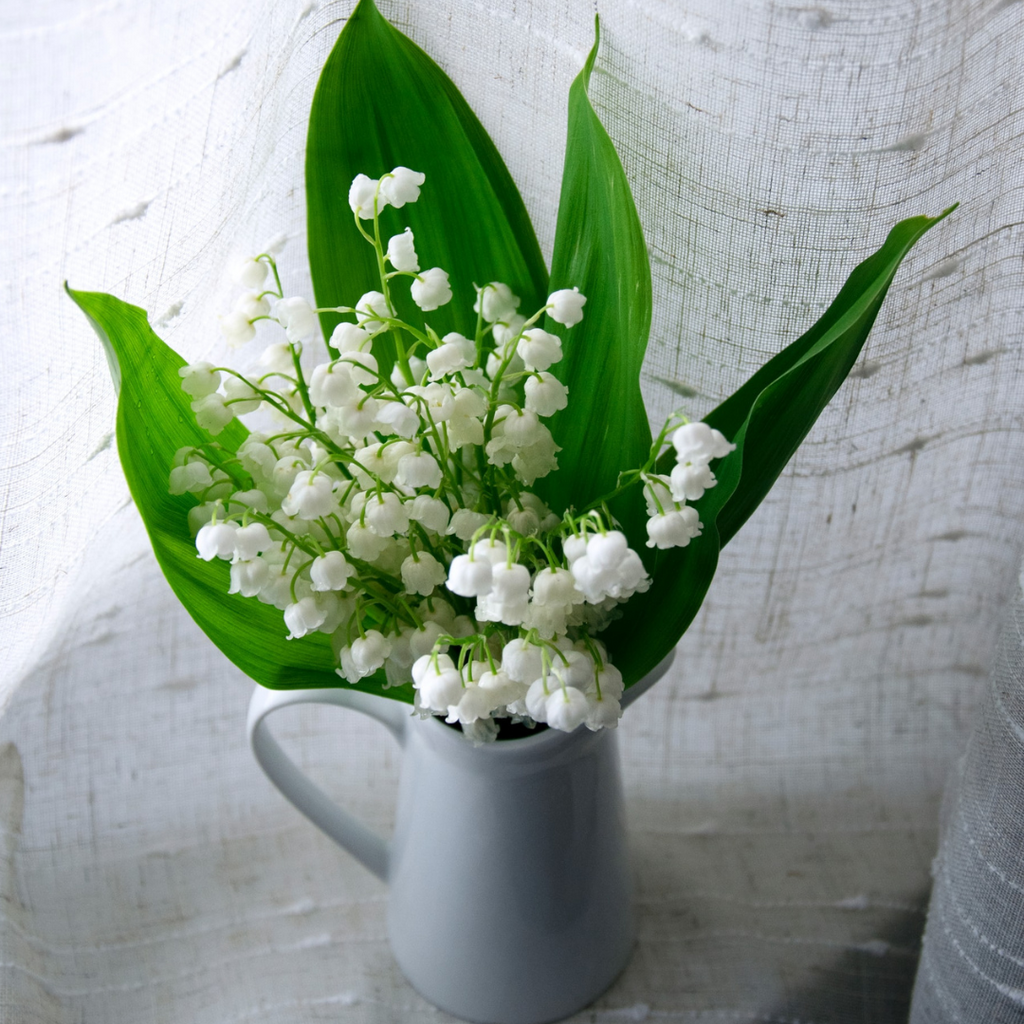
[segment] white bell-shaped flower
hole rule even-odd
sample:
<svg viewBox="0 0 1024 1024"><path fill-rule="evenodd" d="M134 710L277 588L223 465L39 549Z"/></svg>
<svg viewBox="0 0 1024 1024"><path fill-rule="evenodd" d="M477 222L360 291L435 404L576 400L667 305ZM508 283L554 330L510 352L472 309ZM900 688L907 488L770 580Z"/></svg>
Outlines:
<svg viewBox="0 0 1024 1024"><path fill-rule="evenodd" d="M677 452L677 459L681 462L692 462L707 461L724 457L737 447L730 443L721 432L700 421L686 424L676 429L672 435L671 441Z"/></svg>
<svg viewBox="0 0 1024 1024"><path fill-rule="evenodd" d="M314 559L310 567L310 575L313 590L319 592L344 590L348 583L349 578L356 573L355 569L348 561L342 552L334 550L326 553Z"/></svg>
<svg viewBox="0 0 1024 1024"><path fill-rule="evenodd" d="M346 321L338 324L333 330L329 344L340 354L355 352L368 351L372 343L371 335L365 330L355 324Z"/></svg>
<svg viewBox="0 0 1024 1024"><path fill-rule="evenodd" d="M230 581L229 594L239 593L244 597L257 597L269 578L270 568L268 564L260 558L255 558L251 560L237 561L233 562L230 569Z"/></svg>
<svg viewBox="0 0 1024 1024"><path fill-rule="evenodd" d="M674 499L679 502L699 500L704 494L706 490L716 485L717 481L707 462L690 463L678 462L672 471L670 478L671 489Z"/></svg>
<svg viewBox="0 0 1024 1024"><path fill-rule="evenodd" d="M416 272L420 270L417 254L415 250L413 232L407 227L405 231L390 238L387 247L387 258L396 270L404 272Z"/></svg>
<svg viewBox="0 0 1024 1024"><path fill-rule="evenodd" d="M592 731L597 731L604 728L616 728L621 717L622 709L618 699L603 695L599 698L595 693L586 695L588 710L584 721L588 729Z"/></svg>
<svg viewBox="0 0 1024 1024"><path fill-rule="evenodd" d="M505 543L494 536L490 536L477 541L472 547L472 556L476 559L486 559L493 567L508 561L508 549Z"/></svg>
<svg viewBox="0 0 1024 1024"><path fill-rule="evenodd" d="M235 533L235 544L234 559L241 561L251 561L272 546L273 542L265 525L256 521L245 526L240 526Z"/></svg>
<svg viewBox="0 0 1024 1024"><path fill-rule="evenodd" d="M458 555L452 561L448 572L447 587L452 593L467 597L479 597L487 594L491 591L493 570L490 562L485 559L474 559L467 555Z"/></svg>
<svg viewBox="0 0 1024 1024"><path fill-rule="evenodd" d="M442 345L427 354L426 360L430 373L430 379L434 380L471 366L476 359L476 347L474 341L456 332L451 332L442 339Z"/></svg>
<svg viewBox="0 0 1024 1024"><path fill-rule="evenodd" d="M270 312L270 302L266 296L261 296L253 292L247 292L240 295L236 301L234 312L242 313L247 319L252 320L258 317L267 316Z"/></svg>
<svg viewBox="0 0 1024 1024"><path fill-rule="evenodd" d="M548 698L545 709L547 723L550 727L566 732L571 732L585 722L590 711L590 706L585 695L574 686L557 687Z"/></svg>
<svg viewBox="0 0 1024 1024"><path fill-rule="evenodd" d="M422 272L412 282L410 291L414 302L424 311L432 311L448 303L452 297L452 291L450 286L448 273L442 269L435 267Z"/></svg>
<svg viewBox="0 0 1024 1024"><path fill-rule="evenodd" d="M235 262L231 269L231 276L236 283L246 289L255 290L260 289L266 279L269 267L266 262L249 257L241 259Z"/></svg>
<svg viewBox="0 0 1024 1024"><path fill-rule="evenodd" d="M385 539L372 530L366 525L357 521L353 523L346 531L346 538L347 548L352 557L365 561L374 561L385 548Z"/></svg>
<svg viewBox="0 0 1024 1024"><path fill-rule="evenodd" d="M315 406L332 406L339 407L358 402L365 396L355 381L351 365L347 363L331 362L317 365L310 376L309 385L309 398Z"/></svg>
<svg viewBox="0 0 1024 1024"><path fill-rule="evenodd" d="M265 374L288 375L294 375L293 357L291 349L286 342L277 342L269 345L263 350L258 361L260 367L264 370Z"/></svg>
<svg viewBox="0 0 1024 1024"><path fill-rule="evenodd" d="M325 516L334 510L337 504L333 491L334 481L326 473L305 470L298 473L281 505L282 510L289 516L297 516L302 519L311 520Z"/></svg>
<svg viewBox="0 0 1024 1024"><path fill-rule="evenodd" d="M262 398L247 380L234 376L228 376L224 382L224 390L225 400L235 415L242 415L256 411L261 404Z"/></svg>
<svg viewBox="0 0 1024 1024"><path fill-rule="evenodd" d="M215 393L206 395L193 401L190 406L195 414L198 425L213 435L219 434L227 424L233 420L235 415L232 407L226 406L224 396L219 393Z"/></svg>
<svg viewBox="0 0 1024 1024"><path fill-rule="evenodd" d="M216 392L221 384L221 373L210 363L203 360L182 367L178 370L178 374L182 379L182 390L194 398L200 398Z"/></svg>
<svg viewBox="0 0 1024 1024"><path fill-rule="evenodd" d="M229 313L218 318L221 331L228 344L235 348L252 340L256 335L256 331L248 316L244 311L236 309Z"/></svg>
<svg viewBox="0 0 1024 1024"><path fill-rule="evenodd" d="M567 561L571 567L574 562L587 554L587 541L586 537L571 535L563 540L563 552Z"/></svg>
<svg viewBox="0 0 1024 1024"><path fill-rule="evenodd" d="M693 507L685 506L683 508L653 515L647 522L648 547L663 549L688 546L691 540L700 535L701 525L697 511Z"/></svg>
<svg viewBox="0 0 1024 1024"><path fill-rule="evenodd" d="M515 638L505 645L502 651L501 658L502 671L514 681L521 684L528 684L541 675L543 667L542 648L521 638Z"/></svg>
<svg viewBox="0 0 1024 1024"><path fill-rule="evenodd" d="M316 630L324 623L327 617L327 610L312 596L306 596L295 602L288 605L284 610L284 616L285 624L290 631L287 639L296 639Z"/></svg>
<svg viewBox="0 0 1024 1024"><path fill-rule="evenodd" d="M463 681L451 658L444 654L427 654L417 659L412 668L412 674L414 685L419 693L420 703L425 707L440 713L446 713L449 706L458 703L462 696Z"/></svg>
<svg viewBox="0 0 1024 1024"><path fill-rule="evenodd" d="M199 531L195 540L198 556L205 561L211 561L215 558L228 559L234 557L235 547L235 535L239 527L235 522L206 523Z"/></svg>
<svg viewBox="0 0 1024 1024"><path fill-rule="evenodd" d="M484 320L491 324L497 321L509 322L515 314L521 300L512 293L511 289L505 284L498 282L490 282L479 289L476 301L472 310L477 313L482 313Z"/></svg>
<svg viewBox="0 0 1024 1024"><path fill-rule="evenodd" d="M442 478L442 471L434 456L426 452L418 451L403 456L399 462L395 481L398 485L411 491L423 487L434 489L440 485Z"/></svg>
<svg viewBox="0 0 1024 1024"><path fill-rule="evenodd" d="M525 408L534 412L539 416L547 417L562 409L566 408L568 391L564 384L551 374L546 372L540 372L527 378L524 385L525 399Z"/></svg>
<svg viewBox="0 0 1024 1024"><path fill-rule="evenodd" d="M458 722L464 725L472 725L480 719L488 718L491 710L495 707L491 693L475 685L466 685L458 702L449 706L446 721L450 723Z"/></svg>
<svg viewBox="0 0 1024 1024"><path fill-rule="evenodd" d="M386 327L386 318L391 316L386 297L379 291L369 291L361 296L356 305L356 317L360 326L372 334L378 332Z"/></svg>
<svg viewBox="0 0 1024 1024"><path fill-rule="evenodd" d="M373 385L377 383L379 376L379 369L375 356L370 351L350 351L343 354L340 358L340 364L349 366L352 379L356 384L367 385Z"/></svg>
<svg viewBox="0 0 1024 1024"><path fill-rule="evenodd" d="M401 401L384 400L379 402L376 417L376 422L382 434L410 438L414 436L420 427L420 420L415 410L407 406Z"/></svg>
<svg viewBox="0 0 1024 1024"><path fill-rule="evenodd" d="M398 534L404 534L408 529L409 520L404 505L398 495L390 492L385 492L369 496L366 502L364 517L366 525L379 536L388 537Z"/></svg>
<svg viewBox="0 0 1024 1024"><path fill-rule="evenodd" d="M275 315L279 323L285 328L286 336L291 343L309 339L316 333L318 322L317 315L304 297L290 297L279 300L276 306Z"/></svg>
<svg viewBox="0 0 1024 1024"><path fill-rule="evenodd" d="M487 524L492 519L489 515L465 509L456 509L452 515L446 533L457 537L464 542L468 542L479 528Z"/></svg>
<svg viewBox="0 0 1024 1024"><path fill-rule="evenodd" d="M342 652L342 664L343 672L350 682L355 682L372 674L382 667L391 649L391 642L377 630L371 628L362 636L353 641L345 657L345 651Z"/></svg>
<svg viewBox="0 0 1024 1024"><path fill-rule="evenodd" d="M417 202L420 194L420 189L425 181L425 174L417 172L403 166L395 168L381 180L381 192L386 196L389 203L399 209L407 203Z"/></svg>
<svg viewBox="0 0 1024 1024"><path fill-rule="evenodd" d="M426 529L431 530L439 534L444 534L448 526L450 515L449 509L442 500L428 495L417 495L408 507L409 518L422 524Z"/></svg>
<svg viewBox="0 0 1024 1024"><path fill-rule="evenodd" d="M199 494L214 483L208 465L200 460L194 460L183 465L172 468L169 477L169 493L173 495L180 495L188 492Z"/></svg>
<svg viewBox="0 0 1024 1024"><path fill-rule="evenodd" d="M524 700L526 713L538 723L544 723L547 719L547 702L552 693L552 687L558 687L557 681L551 680L550 686L547 678L541 676L533 681L528 688Z"/></svg>
<svg viewBox="0 0 1024 1024"><path fill-rule="evenodd" d="M388 203L387 196L383 191L378 195L378 180L369 178L366 174L357 174L350 187L348 198L350 209L362 219L372 219L374 215L374 196L378 196L377 201L378 209L383 209Z"/></svg>
<svg viewBox="0 0 1024 1024"><path fill-rule="evenodd" d="M403 583L408 593L429 596L437 586L444 584L447 578L447 572L443 564L427 552L418 552L407 557L403 562L400 570Z"/></svg>
<svg viewBox="0 0 1024 1024"><path fill-rule="evenodd" d="M549 296L546 308L550 317L557 322L565 326L570 327L581 321L583 317L582 308L586 302L586 297L579 293L578 287L571 289L561 289L556 291Z"/></svg>
<svg viewBox="0 0 1024 1024"><path fill-rule="evenodd" d="M530 370L544 371L562 358L561 341L557 336L539 328L533 328L524 332L517 344L517 353L522 359L526 368Z"/></svg>

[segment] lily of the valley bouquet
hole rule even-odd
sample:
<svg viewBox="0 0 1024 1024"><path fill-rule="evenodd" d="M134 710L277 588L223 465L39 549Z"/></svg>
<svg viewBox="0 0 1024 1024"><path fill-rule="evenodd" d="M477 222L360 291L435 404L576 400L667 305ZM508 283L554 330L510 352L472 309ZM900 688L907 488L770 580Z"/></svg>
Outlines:
<svg viewBox="0 0 1024 1024"><path fill-rule="evenodd" d="M284 293L273 252L255 253L234 267L240 292L220 326L234 344L266 343L245 369L181 360L152 333L142 311L99 293L71 292L106 342L120 393L117 437L122 464L164 572L190 613L231 660L268 687L355 686L412 703L419 714L442 716L479 743L543 724L566 731L615 727L623 692L666 657L696 614L715 570L719 550L748 518L855 362L901 259L937 218L920 217L898 223L881 249L858 267L823 317L701 422L678 412L652 437L638 382L651 319L651 281L643 235L622 166L587 97L597 43L570 92L566 159L550 277L518 192L491 141L451 82L427 56L361 0L322 73L311 115L307 152L308 235L315 300Z"/></svg>

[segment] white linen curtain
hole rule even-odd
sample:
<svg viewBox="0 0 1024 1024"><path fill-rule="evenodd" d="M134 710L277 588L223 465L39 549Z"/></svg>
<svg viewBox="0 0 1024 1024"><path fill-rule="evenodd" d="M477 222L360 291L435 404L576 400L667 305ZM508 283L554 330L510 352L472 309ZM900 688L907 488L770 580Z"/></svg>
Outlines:
<svg viewBox="0 0 1024 1024"><path fill-rule="evenodd" d="M603 41L592 93L634 188L654 273L655 315L643 382L654 422L679 405L701 416L811 322L896 219L962 205L921 243L900 271L861 360L761 509L727 549L704 609L683 641L674 671L630 711L620 729L640 889L640 946L628 971L598 1005L602 1018L701 1021L896 1021L907 1017L945 777L965 743L1024 547L1024 398L1021 259L1024 6L1011 1L762 3L755 0L599 0ZM214 319L231 302L223 266L283 232L286 289L309 289L304 252L304 125L318 72L353 3L56 0L5 7L0 18L0 256L3 286L0 386L3 704L0 732L0 1021L22 1024L437 1019L391 965L383 931L383 888L298 818L253 766L241 735L249 683L216 652L177 605L156 567L110 442L116 404L101 347L60 286L110 291L149 310L159 333L187 358L226 358ZM550 255L564 146L566 92L592 42L594 5L553 0L381 0L381 11L449 71L502 151ZM283 733L304 764L371 823L387 827L397 768L389 739L355 716L296 713Z"/></svg>

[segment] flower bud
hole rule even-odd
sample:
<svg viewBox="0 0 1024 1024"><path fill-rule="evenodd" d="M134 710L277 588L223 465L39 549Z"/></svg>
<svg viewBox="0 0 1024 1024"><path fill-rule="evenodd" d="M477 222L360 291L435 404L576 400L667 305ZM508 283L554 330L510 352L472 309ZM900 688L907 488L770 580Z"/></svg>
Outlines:
<svg viewBox="0 0 1024 1024"><path fill-rule="evenodd" d="M416 272L420 270L417 254L414 247L414 237L411 229L407 228L403 233L392 236L388 242L387 257L396 270L406 272Z"/></svg>

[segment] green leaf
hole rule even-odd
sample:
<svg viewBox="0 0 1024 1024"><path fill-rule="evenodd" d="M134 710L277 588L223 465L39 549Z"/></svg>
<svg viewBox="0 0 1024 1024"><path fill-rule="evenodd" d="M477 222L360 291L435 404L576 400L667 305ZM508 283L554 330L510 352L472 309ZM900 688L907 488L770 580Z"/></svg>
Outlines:
<svg viewBox="0 0 1024 1024"><path fill-rule="evenodd" d="M584 67L570 88L567 143L552 265L551 290L576 287L587 297L583 321L569 329L548 321L547 328L561 335L564 355L556 373L569 389L569 407L552 419L551 430L561 449L558 471L544 481L543 493L558 513L570 506L580 509L615 488L619 471L638 468L648 457L652 438L639 382L651 321L652 299L649 260L633 196L615 148L591 104L587 90L599 47L599 28L595 20L595 42ZM646 541L643 505L637 491L611 506L635 547Z"/></svg>
<svg viewBox="0 0 1024 1024"><path fill-rule="evenodd" d="M449 272L453 301L425 317L440 336L454 329L473 337L476 325L473 286L496 280L507 283L522 300L521 310L537 311L547 297L547 273L534 232L517 188L488 135L450 79L419 47L389 24L370 0L360 0L339 38L321 74L311 110L306 159L309 258L316 298L320 306L354 305L364 292L381 288L374 249L358 234L347 199L350 184L358 172L375 178L400 165L426 174L420 201L397 210L385 207L380 216L383 242L408 225L413 229L421 268L440 267ZM392 291L401 316L413 326L423 326L424 314L409 300L408 278L395 278ZM342 316L322 313L322 327L327 338ZM394 357L374 347L383 370Z"/></svg>
<svg viewBox="0 0 1024 1024"><path fill-rule="evenodd" d="M718 483L697 503L704 533L687 547L660 554L651 590L628 601L623 618L612 625L605 636L616 663L630 685L640 679L668 653L695 617L716 569L719 551L757 507L855 363L901 261L923 234L952 211L953 206L938 217L915 217L894 226L882 247L857 267L827 311L813 327L765 365L705 419L737 445L736 450L714 466ZM675 457L670 451L659 464L659 470L669 472Z"/></svg>
<svg viewBox="0 0 1024 1024"><path fill-rule="evenodd" d="M347 685L333 672L337 663L327 636L321 633L288 641L281 611L254 599L229 594L229 567L225 561L205 562L198 558L187 521L188 511L198 502L191 495L173 496L168 491L168 476L175 451L186 446L210 446L212 438L197 425L177 370L186 363L152 331L144 311L107 294L66 290L86 315L103 343L119 395L116 432L119 455L132 496L142 517L158 561L176 596L215 645L240 669L262 685L273 688L298 688ZM230 458L249 433L236 419L215 438ZM383 691L384 676L382 672L360 684L361 689L411 701L409 687Z"/></svg>

